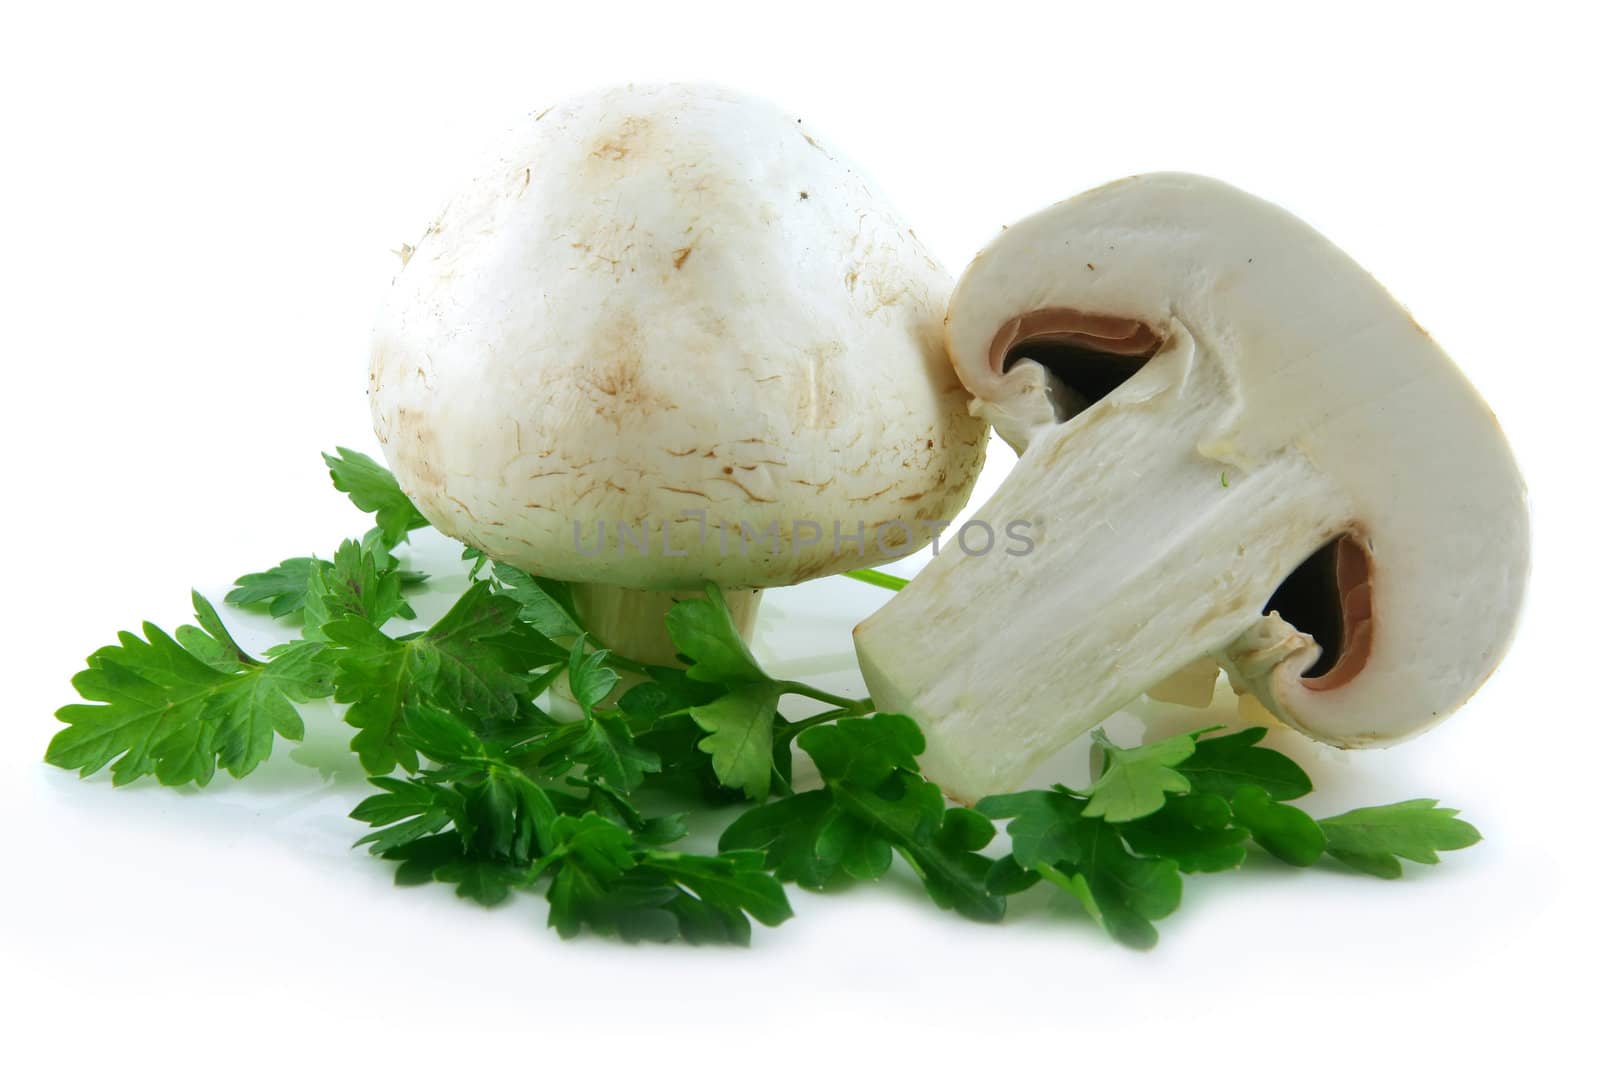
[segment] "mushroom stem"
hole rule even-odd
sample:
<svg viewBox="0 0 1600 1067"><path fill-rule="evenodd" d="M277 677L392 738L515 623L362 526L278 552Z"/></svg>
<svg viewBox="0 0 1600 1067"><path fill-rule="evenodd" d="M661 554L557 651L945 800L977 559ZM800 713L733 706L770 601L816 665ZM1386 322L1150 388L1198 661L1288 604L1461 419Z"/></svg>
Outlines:
<svg viewBox="0 0 1600 1067"><path fill-rule="evenodd" d="M701 592L686 590L666 591L636 589L598 583L572 583L571 587L580 619L591 635L592 642L634 662L662 666L682 666L665 625L666 614L677 602L703 596ZM762 590L723 590L732 620L747 643L752 635Z"/></svg>
<svg viewBox="0 0 1600 1067"><path fill-rule="evenodd" d="M1230 385L1217 365L1196 357L1192 341L1180 331L1150 365L1153 373L1120 387L1102 402L1063 422L1036 430L1010 477L974 518L997 530L1024 519L1034 547L979 555L941 552L915 581L855 630L860 664L877 706L914 715L928 737L922 765L958 800L1019 786L1037 762L1196 658L1197 650L1224 660L1241 642L1264 628L1276 641L1245 640L1251 651L1275 656L1274 665L1297 654L1308 668L1318 655L1315 642L1261 611L1284 576L1342 531L1351 506L1331 480L1294 449L1249 458L1214 437L1234 407Z"/></svg>

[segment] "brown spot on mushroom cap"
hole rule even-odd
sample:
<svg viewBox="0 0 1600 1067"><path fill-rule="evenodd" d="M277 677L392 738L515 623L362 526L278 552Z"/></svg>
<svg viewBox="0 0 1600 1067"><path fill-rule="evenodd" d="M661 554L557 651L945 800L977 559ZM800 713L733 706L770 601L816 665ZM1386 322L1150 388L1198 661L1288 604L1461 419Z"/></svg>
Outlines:
<svg viewBox="0 0 1600 1067"><path fill-rule="evenodd" d="M640 354L636 346L629 345L617 348L585 366L585 379L594 390L607 397L630 401L638 389L641 370Z"/></svg>
<svg viewBox="0 0 1600 1067"><path fill-rule="evenodd" d="M835 340L811 344L806 348L803 362L787 395L793 425L814 428L829 428L839 426L847 408L847 399L841 383L844 376L836 364L846 356L844 346Z"/></svg>
<svg viewBox="0 0 1600 1067"><path fill-rule="evenodd" d="M410 482L402 487L420 507L442 495L446 482L443 472L436 466L435 461L439 454L439 444L434 423L428 414L414 407L401 406L394 409L392 431L390 441L398 456L404 458L395 466L410 473Z"/></svg>
<svg viewBox="0 0 1600 1067"><path fill-rule="evenodd" d="M640 144L652 130L653 125L649 118L641 116L627 116L617 127L599 136L590 154L592 158L612 162L626 161L639 148Z"/></svg>
<svg viewBox="0 0 1600 1067"><path fill-rule="evenodd" d="M560 372L564 378L569 374L590 402L595 414L619 426L626 420L639 420L677 407L670 399L650 386L645 362L646 341L636 320L628 314L618 314L596 331L581 363L569 371ZM562 388L560 381L552 380L546 391L555 394Z"/></svg>
<svg viewBox="0 0 1600 1067"><path fill-rule="evenodd" d="M909 527L904 523L897 521L877 524L874 529L875 537L883 547L891 549L903 546L909 541Z"/></svg>

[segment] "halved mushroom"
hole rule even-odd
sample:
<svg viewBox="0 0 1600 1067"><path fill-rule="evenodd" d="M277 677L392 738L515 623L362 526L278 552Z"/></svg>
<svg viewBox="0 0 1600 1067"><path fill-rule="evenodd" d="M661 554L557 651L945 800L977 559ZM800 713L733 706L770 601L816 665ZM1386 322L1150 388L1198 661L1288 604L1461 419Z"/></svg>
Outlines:
<svg viewBox="0 0 1600 1067"><path fill-rule="evenodd" d="M872 183L796 118L761 100L705 85L611 87L557 104L522 123L419 241L396 279L373 334L370 397L376 432L400 485L435 526L502 561L574 584L580 612L598 640L635 660L675 663L662 618L672 603L711 580L723 584L737 619L749 628L759 590L872 564L913 551L964 504L982 461L986 433L943 353L941 324L951 280Z"/></svg>
<svg viewBox="0 0 1600 1067"><path fill-rule="evenodd" d="M1212 657L1285 723L1328 743L1348 747L1394 743L1433 725L1467 699L1503 657L1518 615L1529 561L1525 487L1494 417L1443 351L1366 272L1309 227L1277 207L1210 179L1167 173L1123 180L1068 200L1009 228L978 256L957 286L947 319L947 346L959 376L1022 458L977 517L994 525L1031 521L1033 552L965 558L947 551L855 633L862 668L878 706L910 712L928 733L928 771L959 798L1015 786L1038 760L1200 656Z"/></svg>

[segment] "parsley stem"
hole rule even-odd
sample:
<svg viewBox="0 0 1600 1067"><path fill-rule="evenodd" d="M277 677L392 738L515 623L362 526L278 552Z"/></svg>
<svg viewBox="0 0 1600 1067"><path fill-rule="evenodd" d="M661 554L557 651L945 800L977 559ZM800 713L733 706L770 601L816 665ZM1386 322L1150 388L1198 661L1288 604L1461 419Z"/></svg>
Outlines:
<svg viewBox="0 0 1600 1067"><path fill-rule="evenodd" d="M621 655L610 649L606 649L607 655L606 664L622 672L648 676L649 668L644 664Z"/></svg>
<svg viewBox="0 0 1600 1067"><path fill-rule="evenodd" d="M909 579L901 578L873 568L862 568L841 572L847 577L872 585L894 591L898 591L909 583Z"/></svg>
<svg viewBox="0 0 1600 1067"><path fill-rule="evenodd" d="M805 696L823 703L832 705L837 708L846 710L848 714L857 715L866 714L873 710L871 699L855 700L821 690L800 682L785 680L782 684L786 693Z"/></svg>
<svg viewBox="0 0 1600 1067"><path fill-rule="evenodd" d="M837 707L803 719L782 723L777 730L780 737L788 738L794 736L812 727L826 724L840 719L868 714L874 710L870 700L851 702L849 707Z"/></svg>

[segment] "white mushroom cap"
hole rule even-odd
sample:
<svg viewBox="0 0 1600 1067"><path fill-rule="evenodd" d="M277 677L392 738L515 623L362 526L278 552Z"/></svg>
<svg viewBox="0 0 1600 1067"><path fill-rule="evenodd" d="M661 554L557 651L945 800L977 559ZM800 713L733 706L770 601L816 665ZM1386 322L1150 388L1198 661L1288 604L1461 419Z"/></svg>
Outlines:
<svg viewBox="0 0 1600 1067"><path fill-rule="evenodd" d="M376 431L401 485L436 527L520 568L563 579L640 588L681 588L709 579L735 587L777 586L902 555L920 546L965 501L981 463L985 431L942 353L942 323L950 279L865 177L790 115L758 100L700 85L609 88L541 111L512 133L472 185L427 229L394 283L373 336L371 398ZM616 545L618 523L648 530L648 550ZM609 549L596 552L602 522Z"/></svg>
<svg viewBox="0 0 1600 1067"><path fill-rule="evenodd" d="M1345 747L1395 742L1429 727L1466 700L1504 655L1518 615L1529 562L1525 488L1494 416L1438 346L1367 273L1313 230L1279 208L1210 179L1165 173L1128 179L1063 202L1005 230L969 267L951 300L947 344L958 374L1023 458L979 519L1036 518L1040 550L1021 559L938 559L899 599L857 631L867 678L920 717L959 785L979 792L1008 784L1050 750L1200 656L1214 656L1280 718L1313 736ZM986 603L982 617L919 657L974 663L939 682L908 669L891 647L916 614L937 613L944 600ZM970 701L986 675L1029 669L1038 695L988 693L986 704L1007 706L984 721ZM987 621L1004 627L992 641L974 632Z"/></svg>

